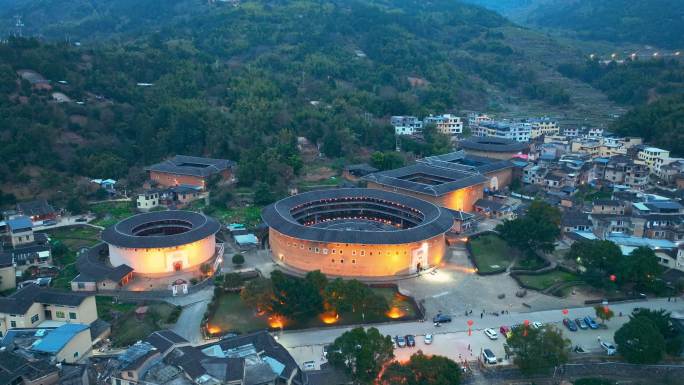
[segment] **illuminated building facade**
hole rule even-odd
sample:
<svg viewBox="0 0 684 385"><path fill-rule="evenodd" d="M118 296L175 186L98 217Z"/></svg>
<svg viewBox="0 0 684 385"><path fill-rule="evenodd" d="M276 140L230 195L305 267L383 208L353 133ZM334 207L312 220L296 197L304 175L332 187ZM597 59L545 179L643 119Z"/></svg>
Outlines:
<svg viewBox="0 0 684 385"><path fill-rule="evenodd" d="M215 220L200 213L185 211L171 210L134 215L106 229L102 235L103 241L107 244L110 264L115 268L119 266L126 265L133 269L136 275L164 275L176 272L198 269L200 265L211 260L216 253L216 242L215 235L220 229L220 224Z"/></svg>
<svg viewBox="0 0 684 385"><path fill-rule="evenodd" d="M310 192L286 198L264 209L262 216L269 228L269 243L274 260L296 270L305 271L319 270L326 274L335 276L374 277L410 274L440 263L445 253L445 233L453 226L453 217L449 212L429 202L404 195L373 189L336 189Z"/></svg>
<svg viewBox="0 0 684 385"><path fill-rule="evenodd" d="M233 170L235 163L229 160L178 155L172 158L146 168L149 173L150 180L164 187L171 187L184 185L206 189L209 179L217 176L222 180L231 180L234 174Z"/></svg>

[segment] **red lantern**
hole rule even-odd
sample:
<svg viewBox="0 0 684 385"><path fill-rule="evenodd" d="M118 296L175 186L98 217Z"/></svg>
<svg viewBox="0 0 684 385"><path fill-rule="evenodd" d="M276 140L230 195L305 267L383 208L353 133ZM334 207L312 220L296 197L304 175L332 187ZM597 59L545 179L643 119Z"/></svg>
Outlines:
<svg viewBox="0 0 684 385"><path fill-rule="evenodd" d="M568 309L563 309L562 312L564 315L568 315L569 312Z"/></svg>
<svg viewBox="0 0 684 385"><path fill-rule="evenodd" d="M615 282L616 280L616 275L612 274L609 277L609 278L611 282Z"/></svg>
<svg viewBox="0 0 684 385"><path fill-rule="evenodd" d="M468 336L471 336L472 334L472 326L474 322L472 321L474 320L469 320L467 321L468 327Z"/></svg>
<svg viewBox="0 0 684 385"><path fill-rule="evenodd" d="M524 327L523 336L525 336L525 338L528 334L528 329L530 321L528 320L524 320Z"/></svg>
<svg viewBox="0 0 684 385"><path fill-rule="evenodd" d="M472 326L474 324L473 320L468 320L467 322L468 326Z"/></svg>

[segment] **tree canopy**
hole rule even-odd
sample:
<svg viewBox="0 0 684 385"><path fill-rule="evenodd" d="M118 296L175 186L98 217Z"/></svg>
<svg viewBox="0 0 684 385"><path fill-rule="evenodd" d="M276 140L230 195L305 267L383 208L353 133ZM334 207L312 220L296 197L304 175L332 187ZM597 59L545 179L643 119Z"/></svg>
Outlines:
<svg viewBox="0 0 684 385"><path fill-rule="evenodd" d="M421 350L410 357L409 361L405 363L395 362L391 363L384 371L379 383L383 385L393 385L397 384L414 385L459 385L461 382L461 368L457 363L445 357L436 355L430 356L426 356Z"/></svg>
<svg viewBox="0 0 684 385"><path fill-rule="evenodd" d="M515 353L514 362L524 374L540 373L556 366L562 365L568 361L568 353L570 344L570 340L565 338L560 330L550 325L546 325L541 328L519 327L513 328L511 335L507 340L507 344Z"/></svg>
<svg viewBox="0 0 684 385"><path fill-rule="evenodd" d="M394 357L393 350L393 344L390 336L384 336L375 328L370 328L366 329L359 327L346 332L336 339L328 350L328 360L333 367L339 368L345 370L357 383L364 384L371 384L377 377L383 365Z"/></svg>
<svg viewBox="0 0 684 385"><path fill-rule="evenodd" d="M496 227L502 238L510 245L526 253L543 252L552 252L555 248L555 242L560 234L560 211L556 208L540 200L535 200L531 204L526 213L526 214L513 220L507 220Z"/></svg>
<svg viewBox="0 0 684 385"><path fill-rule="evenodd" d="M629 322L623 325L615 334L615 341L619 353L630 363L645 364L651 364L659 362L662 358L665 352L665 341L663 336L654 324L647 317L632 317Z"/></svg>
<svg viewBox="0 0 684 385"><path fill-rule="evenodd" d="M623 258L622 252L616 244L610 241L604 240L582 240L573 243L565 258L575 261L582 269L582 278L588 283L596 287L605 287L611 285L610 276L618 273L618 268Z"/></svg>

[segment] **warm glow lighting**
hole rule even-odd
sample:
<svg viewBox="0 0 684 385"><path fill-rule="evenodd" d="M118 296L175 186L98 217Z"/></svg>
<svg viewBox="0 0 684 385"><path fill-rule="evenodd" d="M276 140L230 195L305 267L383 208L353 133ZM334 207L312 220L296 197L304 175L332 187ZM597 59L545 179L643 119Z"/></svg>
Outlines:
<svg viewBox="0 0 684 385"><path fill-rule="evenodd" d="M329 311L322 314L320 316L321 321L325 324L333 324L339 321L339 314L333 311Z"/></svg>
<svg viewBox="0 0 684 385"><path fill-rule="evenodd" d="M207 325L207 330L210 334L214 335L220 333L221 331L221 329L217 326L213 326Z"/></svg>
<svg viewBox="0 0 684 385"><path fill-rule="evenodd" d="M462 266L458 265L449 266L451 267L449 268L460 272L469 274L473 274L477 272L477 269L470 267Z"/></svg>
<svg viewBox="0 0 684 385"><path fill-rule="evenodd" d="M438 270L433 274L423 274L422 277L431 282L442 283L448 282L452 281L452 276L444 272Z"/></svg>
<svg viewBox="0 0 684 385"><path fill-rule="evenodd" d="M393 307L386 313L387 317L388 317L392 319L396 319L404 317L407 313L401 309L397 307Z"/></svg>
<svg viewBox="0 0 684 385"><path fill-rule="evenodd" d="M268 319L269 322L269 326L274 329L283 329L285 324L285 320L284 317L277 315L273 315L275 316L270 316Z"/></svg>

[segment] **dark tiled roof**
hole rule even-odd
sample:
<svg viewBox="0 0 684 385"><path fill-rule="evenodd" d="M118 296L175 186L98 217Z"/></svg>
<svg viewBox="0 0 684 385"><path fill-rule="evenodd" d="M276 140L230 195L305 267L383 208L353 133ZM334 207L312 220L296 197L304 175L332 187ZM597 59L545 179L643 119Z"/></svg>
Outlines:
<svg viewBox="0 0 684 385"><path fill-rule="evenodd" d="M115 267L108 265L102 258L107 255L107 245L104 243L100 243L81 255L75 264L80 274L72 281L77 282L100 282L106 280L110 280L115 282L119 282L126 276L134 270L131 267L125 264Z"/></svg>
<svg viewBox="0 0 684 385"><path fill-rule="evenodd" d="M29 381L37 379L59 371L56 367L44 360L29 361L23 357L8 351L0 351L0 384L12 384L17 379L22 378Z"/></svg>
<svg viewBox="0 0 684 385"><path fill-rule="evenodd" d="M561 221L561 225L566 227L585 226L590 226L593 224L589 218L588 214L576 211L568 211L563 214Z"/></svg>
<svg viewBox="0 0 684 385"><path fill-rule="evenodd" d="M345 170L352 173L357 173L366 175L367 174L373 173L379 171L377 168L373 167L366 163L360 163L362 164L357 164L345 166Z"/></svg>
<svg viewBox="0 0 684 385"><path fill-rule="evenodd" d="M608 206L615 207L622 206L624 205L622 201L618 200L603 199L593 200L593 206Z"/></svg>
<svg viewBox="0 0 684 385"><path fill-rule="evenodd" d="M459 146L464 149L469 150L497 152L521 152L529 149L529 145L526 143L522 143L502 138L488 137L472 137L470 138L459 142Z"/></svg>
<svg viewBox="0 0 684 385"><path fill-rule="evenodd" d="M55 210L46 200L42 199L27 202L17 203L17 211L24 215L31 216L36 216L49 215L55 213Z"/></svg>
<svg viewBox="0 0 684 385"><path fill-rule="evenodd" d="M366 244L400 244L421 241L447 232L453 224L453 218L446 210L442 209L431 203L412 197L385 191L373 189L329 189L309 192L286 198L265 208L262 213L263 220L272 228L281 233L295 238L321 242L355 243ZM354 198L363 199L373 199L386 201L419 211L422 215L422 219L413 227L391 231L385 230L373 231L323 228L303 225L295 219L292 213L293 208L311 202L337 199ZM378 204L373 206L367 210L384 210L385 206ZM400 210L395 206L386 206L388 210Z"/></svg>
<svg viewBox="0 0 684 385"><path fill-rule="evenodd" d="M507 160L495 159L472 155L467 155L463 150L450 153L428 157L418 160L419 163L423 163L438 167L459 171L484 174L505 169L514 167L514 163Z"/></svg>
<svg viewBox="0 0 684 385"><path fill-rule="evenodd" d="M200 177L207 177L224 171L233 167L236 163L230 160L177 155L175 157L149 167L145 170L180 175L186 175Z"/></svg>
<svg viewBox="0 0 684 385"><path fill-rule="evenodd" d="M0 298L0 313L23 314L36 302L41 303L69 306L78 306L90 295L48 288L40 287L34 284L30 284L20 289L8 297Z"/></svg>
<svg viewBox="0 0 684 385"><path fill-rule="evenodd" d="M473 206L477 207L495 212L504 211L511 211L511 207L507 205L493 200L485 199L478 199Z"/></svg>
<svg viewBox="0 0 684 385"><path fill-rule="evenodd" d="M144 340L149 343L161 352L165 352L169 349L176 344L188 344L189 342L174 332L169 330L155 331Z"/></svg>
<svg viewBox="0 0 684 385"><path fill-rule="evenodd" d="M107 244L128 248L159 248L180 246L198 241L217 233L220 229L220 225L216 220L201 213L177 210L168 210L134 215L104 230L101 237ZM168 221L173 221L189 225L189 230L178 234L168 235L136 235L136 229L146 225L152 225L156 222L162 223Z"/></svg>
<svg viewBox="0 0 684 385"><path fill-rule="evenodd" d="M431 196L441 196L460 189L484 183L488 180L481 175L471 172L452 170L421 163L420 163L396 169L370 174L362 178L369 182L374 182L384 186L395 188ZM442 184L429 184L405 179L413 175L426 175L444 180Z"/></svg>

